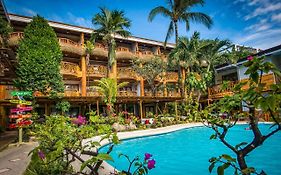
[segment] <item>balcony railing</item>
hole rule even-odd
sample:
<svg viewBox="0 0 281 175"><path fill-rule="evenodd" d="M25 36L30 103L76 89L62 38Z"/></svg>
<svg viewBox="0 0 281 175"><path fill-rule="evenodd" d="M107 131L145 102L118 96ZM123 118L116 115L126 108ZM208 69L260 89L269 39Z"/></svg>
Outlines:
<svg viewBox="0 0 281 175"><path fill-rule="evenodd" d="M64 96L67 97L77 97L81 95L79 91L80 90L76 90L75 89L71 90L65 90L64 92Z"/></svg>
<svg viewBox="0 0 281 175"><path fill-rule="evenodd" d="M90 65L89 67L88 65L87 72L88 76L94 77L98 77L103 78L101 77L106 77L107 72L107 68L106 66L98 65Z"/></svg>
<svg viewBox="0 0 281 175"><path fill-rule="evenodd" d="M138 79L138 76L136 72L131 68L118 68L117 75L118 78L121 79Z"/></svg>
<svg viewBox="0 0 281 175"><path fill-rule="evenodd" d="M0 100L8 99L12 99L12 96L10 94L11 92L16 90L16 88L12 86L8 85L0 85Z"/></svg>
<svg viewBox="0 0 281 175"><path fill-rule="evenodd" d="M67 38L58 38L59 43L61 47L61 50L65 52L71 53L79 55L81 55L85 52L84 51L81 44L77 42L71 40Z"/></svg>
<svg viewBox="0 0 281 175"><path fill-rule="evenodd" d="M10 37L8 41L8 45L11 47L13 47L17 46L19 42L23 37L23 32L14 32L10 34Z"/></svg>
<svg viewBox="0 0 281 175"><path fill-rule="evenodd" d="M129 48L123 47L118 47L116 51L116 59L119 60L130 60L135 58L136 56L131 52Z"/></svg>
<svg viewBox="0 0 281 175"><path fill-rule="evenodd" d="M208 95L209 99L214 99L221 98L227 95L233 95L233 91L232 90L236 83L237 82L228 82L230 83L226 86L221 84L220 85L216 85L212 87L208 88ZM265 84L263 91L267 91L270 90L270 85L274 84L274 74L270 73L270 74L263 75L261 83ZM244 90L245 90L249 88L249 84L248 83L241 88ZM239 82L247 82L250 80L248 79L244 79Z"/></svg>
<svg viewBox="0 0 281 175"><path fill-rule="evenodd" d="M96 43L93 52L92 50L92 55L100 57L107 57L108 56L108 52L106 48L101 44L100 43Z"/></svg>
<svg viewBox="0 0 281 175"><path fill-rule="evenodd" d="M178 80L178 73L176 72L167 72L166 75L166 81L169 82L177 82Z"/></svg>
<svg viewBox="0 0 281 175"><path fill-rule="evenodd" d="M137 96L137 92L135 91L129 91L121 90L119 91L118 92L118 96L123 97L136 97Z"/></svg>
<svg viewBox="0 0 281 175"><path fill-rule="evenodd" d="M66 75L74 76L79 77L81 77L81 71L79 65L75 63L62 61L61 64L61 71L60 69L61 74Z"/></svg>
<svg viewBox="0 0 281 175"><path fill-rule="evenodd" d="M143 51L141 52L137 52L139 58L145 61L152 59L155 55L154 54L152 51Z"/></svg>

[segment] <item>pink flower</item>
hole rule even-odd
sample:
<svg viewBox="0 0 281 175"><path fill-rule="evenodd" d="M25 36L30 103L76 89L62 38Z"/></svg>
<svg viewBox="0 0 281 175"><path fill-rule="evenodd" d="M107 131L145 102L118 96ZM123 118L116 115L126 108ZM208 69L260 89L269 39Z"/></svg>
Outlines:
<svg viewBox="0 0 281 175"><path fill-rule="evenodd" d="M129 113L127 111L123 111L123 114L126 115Z"/></svg>
<svg viewBox="0 0 281 175"><path fill-rule="evenodd" d="M38 152L38 156L41 158L39 159L43 159L41 160L45 159L45 153L44 155L43 151L39 150Z"/></svg>
<svg viewBox="0 0 281 175"><path fill-rule="evenodd" d="M247 59L248 61L252 61L253 60L253 56L248 56Z"/></svg>
<svg viewBox="0 0 281 175"><path fill-rule="evenodd" d="M149 166L147 166L150 171L152 169L155 168L156 161L153 159L151 160L149 160L147 164Z"/></svg>
<svg viewBox="0 0 281 175"><path fill-rule="evenodd" d="M147 160L151 158L153 156L151 154L147 153L145 153L145 160Z"/></svg>
<svg viewBox="0 0 281 175"><path fill-rule="evenodd" d="M86 122L86 117L84 117L80 115L79 114L78 118L72 120L72 123L78 125L85 125L87 121Z"/></svg>

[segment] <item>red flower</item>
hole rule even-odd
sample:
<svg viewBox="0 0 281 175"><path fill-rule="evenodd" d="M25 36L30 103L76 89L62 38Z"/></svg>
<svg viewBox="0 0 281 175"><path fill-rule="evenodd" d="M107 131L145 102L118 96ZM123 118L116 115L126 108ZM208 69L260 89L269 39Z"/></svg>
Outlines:
<svg viewBox="0 0 281 175"><path fill-rule="evenodd" d="M147 153L145 153L145 160L147 160L151 158L153 156L151 154Z"/></svg>
<svg viewBox="0 0 281 175"><path fill-rule="evenodd" d="M156 161L153 159L151 160L149 160L147 164L149 166L147 166L150 171L152 169L155 168Z"/></svg>
<svg viewBox="0 0 281 175"><path fill-rule="evenodd" d="M254 59L253 56L248 56L247 59L248 61L252 61Z"/></svg>

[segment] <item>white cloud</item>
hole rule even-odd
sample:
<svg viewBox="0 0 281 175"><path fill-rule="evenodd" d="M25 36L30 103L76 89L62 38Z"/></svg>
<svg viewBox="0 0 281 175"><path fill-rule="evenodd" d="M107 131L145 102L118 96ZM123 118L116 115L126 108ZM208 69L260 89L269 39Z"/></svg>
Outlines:
<svg viewBox="0 0 281 175"><path fill-rule="evenodd" d="M273 29L269 30L266 30L249 34L245 36L246 35L241 36L234 41L236 43L243 45L251 46L256 48L265 49L281 44L281 29Z"/></svg>
<svg viewBox="0 0 281 175"><path fill-rule="evenodd" d="M30 9L26 8L22 8L22 11L25 15L30 16L34 16L38 14L34 11Z"/></svg>
<svg viewBox="0 0 281 175"><path fill-rule="evenodd" d="M281 22L281 13L277 14L276 14L271 17L272 21L274 21Z"/></svg>
<svg viewBox="0 0 281 175"><path fill-rule="evenodd" d="M246 31L251 31L258 32L266 30L271 28L272 26L272 24L267 23L267 20L265 19L261 20L260 22L249 26L244 29Z"/></svg>
<svg viewBox="0 0 281 175"><path fill-rule="evenodd" d="M275 12L273 11L280 10L281 8L281 2L280 2L276 4L274 4L274 3L265 5L263 5L255 9L254 12L251 13L245 16L244 19L247 20L251 19L258 16L266 14L270 12Z"/></svg>
<svg viewBox="0 0 281 175"><path fill-rule="evenodd" d="M78 17L74 15L70 12L68 12L67 15L67 21L68 21L75 24L79 26L90 27L92 27L92 25L91 21L82 17Z"/></svg>

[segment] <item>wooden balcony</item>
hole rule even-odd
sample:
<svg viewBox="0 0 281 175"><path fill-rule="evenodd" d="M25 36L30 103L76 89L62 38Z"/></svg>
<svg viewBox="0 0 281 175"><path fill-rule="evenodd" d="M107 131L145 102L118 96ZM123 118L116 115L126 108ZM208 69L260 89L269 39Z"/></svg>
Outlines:
<svg viewBox="0 0 281 175"><path fill-rule="evenodd" d="M166 77L165 75L166 81L167 82L177 82L178 80L178 73L176 72L166 72Z"/></svg>
<svg viewBox="0 0 281 175"><path fill-rule="evenodd" d="M66 76L81 77L82 75L79 65L75 63L62 61L61 64L61 71L60 69L61 75L62 73L65 77Z"/></svg>
<svg viewBox="0 0 281 175"><path fill-rule="evenodd" d="M97 91L87 91L87 96L90 97L98 97L102 95Z"/></svg>
<svg viewBox="0 0 281 175"><path fill-rule="evenodd" d="M79 55L79 56L83 55L84 51L82 45L79 43L71 40L67 38L58 38L59 43L61 47L61 49L64 53L65 52L72 54Z"/></svg>
<svg viewBox="0 0 281 175"><path fill-rule="evenodd" d="M131 60L136 58L135 54L132 53L129 48L123 47L118 47L116 50L116 59L119 60Z"/></svg>
<svg viewBox="0 0 281 175"><path fill-rule="evenodd" d="M10 94L11 92L16 90L16 88L10 85L0 85L0 100L8 99L12 99L12 96Z"/></svg>
<svg viewBox="0 0 281 175"><path fill-rule="evenodd" d="M108 56L108 52L106 48L102 44L98 43L96 43L93 52L92 50L92 55L99 57L107 58L106 57Z"/></svg>
<svg viewBox="0 0 281 175"><path fill-rule="evenodd" d="M213 86L213 87L208 88L208 98L211 99L216 99L221 98L227 95L233 95L233 94L232 90L236 83L237 82L229 82L229 83L224 89L222 84ZM262 80L261 82L265 84L263 91L265 92L269 90L270 90L270 85L275 84L275 78L273 73L271 73L269 74L263 75ZM248 83L242 87L242 90L245 90L249 88L249 84ZM244 79L239 82L248 82L249 79Z"/></svg>
<svg viewBox="0 0 281 175"><path fill-rule="evenodd" d="M96 77L101 78L106 77L107 71L107 67L102 65L90 65L89 67L88 65L87 72L87 76L94 77Z"/></svg>
<svg viewBox="0 0 281 175"><path fill-rule="evenodd" d="M141 51L143 52L139 52L137 53L139 58L142 60L147 61L155 57L154 53L151 51Z"/></svg>
<svg viewBox="0 0 281 175"><path fill-rule="evenodd" d="M80 90L76 90L74 89L72 90L65 90L64 92L64 96L67 97L76 97L81 96L81 95L79 91Z"/></svg>
<svg viewBox="0 0 281 175"><path fill-rule="evenodd" d="M12 47L16 47L19 43L19 42L23 37L23 32L14 32L10 34L10 37L8 41L8 46Z"/></svg>
<svg viewBox="0 0 281 175"><path fill-rule="evenodd" d="M121 67L123 68L118 68L117 73L117 78L120 79L132 79L137 80L138 78L138 74L131 68L125 68Z"/></svg>
<svg viewBox="0 0 281 175"><path fill-rule="evenodd" d="M180 93L177 91L169 91L167 94L168 97L181 97Z"/></svg>
<svg viewBox="0 0 281 175"><path fill-rule="evenodd" d="M121 90L119 91L118 92L118 96L121 97L136 97L137 96L137 92L135 91L129 91Z"/></svg>

